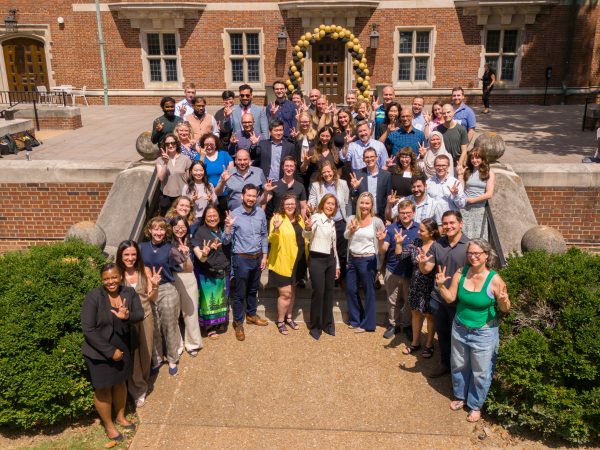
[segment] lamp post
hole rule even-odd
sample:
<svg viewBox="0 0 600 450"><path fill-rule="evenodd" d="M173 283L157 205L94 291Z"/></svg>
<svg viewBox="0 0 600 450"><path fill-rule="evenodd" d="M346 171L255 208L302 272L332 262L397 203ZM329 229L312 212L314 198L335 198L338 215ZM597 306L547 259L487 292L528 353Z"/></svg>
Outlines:
<svg viewBox="0 0 600 450"><path fill-rule="evenodd" d="M285 32L285 26L281 25L281 31L279 32L277 37L278 41L277 49L280 50L285 50L287 46L287 36Z"/></svg>
<svg viewBox="0 0 600 450"><path fill-rule="evenodd" d="M377 49L379 44L379 34L377 31L377 24L372 24L372 30L369 36L370 38L370 48L375 49Z"/></svg>
<svg viewBox="0 0 600 450"><path fill-rule="evenodd" d="M12 7L9 11L8 17L7 15L4 20L5 28L7 32L16 32L18 27L18 22L16 18L17 9Z"/></svg>

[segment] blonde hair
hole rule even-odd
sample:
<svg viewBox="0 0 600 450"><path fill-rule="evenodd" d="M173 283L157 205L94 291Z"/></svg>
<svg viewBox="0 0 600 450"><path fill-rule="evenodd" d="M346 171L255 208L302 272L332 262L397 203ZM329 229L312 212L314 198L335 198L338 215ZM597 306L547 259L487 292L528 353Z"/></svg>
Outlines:
<svg viewBox="0 0 600 450"><path fill-rule="evenodd" d="M174 134L179 141L181 141L179 134L180 129L184 127L186 127L189 131L189 136L188 140L193 142L194 138L194 133L192 128L189 122L185 121L184 122L180 122L175 126L174 130Z"/></svg>
<svg viewBox="0 0 600 450"><path fill-rule="evenodd" d="M355 215L358 221L360 221L363 219L360 207L359 207L361 199L364 197L368 197L370 199L371 203L371 207L369 213L372 216L374 216L374 200L373 195L369 192L364 192L359 195L359 196L356 203L356 213Z"/></svg>
<svg viewBox="0 0 600 450"><path fill-rule="evenodd" d="M302 111L304 112L300 113L297 120L299 133L298 137L295 139L299 142L300 141L305 137L309 140L313 140L316 136L317 132L312 125L312 115L306 111ZM302 117L307 117L309 120L309 126L308 130L306 134L303 134L300 130L299 124Z"/></svg>

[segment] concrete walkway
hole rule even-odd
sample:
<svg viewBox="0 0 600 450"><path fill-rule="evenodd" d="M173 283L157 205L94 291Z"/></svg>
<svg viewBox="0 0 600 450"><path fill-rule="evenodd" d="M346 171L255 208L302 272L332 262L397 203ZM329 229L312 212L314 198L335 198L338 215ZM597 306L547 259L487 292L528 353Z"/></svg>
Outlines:
<svg viewBox="0 0 600 450"><path fill-rule="evenodd" d="M130 448L247 448L260 449L283 448L461 448L472 447L475 426L466 421L466 412L452 412L449 408L451 386L449 377L429 381L421 372L434 369L439 355L430 360L402 355L399 335L392 342L382 338L382 327L374 333L355 334L343 324L337 324L337 337L325 335L318 342L309 337L305 324L297 331L282 337L271 322L268 327L246 326L246 342L237 342L231 329L216 341L205 339L205 347L196 358L182 356L179 374L172 378L163 367L145 406L138 410L141 424Z"/></svg>
<svg viewBox="0 0 600 450"><path fill-rule="evenodd" d="M495 131L501 134L508 146L502 161L506 163L526 162L563 163L580 163L583 157L592 156L596 146L595 133L589 131L581 132L582 105L547 106L527 105L499 106L488 115L481 114L480 108L476 108L479 123L477 131ZM135 161L141 159L135 150L135 142L140 133L150 129L154 118L161 114L159 106L99 106L81 107L83 128L70 131L42 130L39 134L45 143L33 151L33 159L52 160L120 161ZM4 156L9 159L25 159L24 151L17 155ZM208 111L213 111L217 107L211 106Z"/></svg>

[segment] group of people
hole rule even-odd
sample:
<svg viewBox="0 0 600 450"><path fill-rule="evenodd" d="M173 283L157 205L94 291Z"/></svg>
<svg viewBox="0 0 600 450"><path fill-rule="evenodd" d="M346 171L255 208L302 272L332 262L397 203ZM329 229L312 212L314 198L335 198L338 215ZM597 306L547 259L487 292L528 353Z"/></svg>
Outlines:
<svg viewBox="0 0 600 450"><path fill-rule="evenodd" d="M438 337L442 366L436 376L452 371L455 399L450 408L469 407L469 420L477 420L491 380L498 339L497 311L510 308L506 287L493 268L494 254L487 239L486 201L494 194L494 179L484 149L468 148L476 126L475 113L466 105L462 88L452 90L452 103L435 102L427 113L423 97L415 97L408 108L396 103L392 86L384 87L381 105L377 99L370 105L349 93L345 107L338 107L314 88L306 99L297 91L288 98L284 82L272 83L276 100L264 107L252 103L252 87L240 85L237 105L232 91L223 92L223 107L213 116L206 112L206 100L196 95L193 84L185 85L185 98L179 102L167 96L160 101L164 114L153 122L152 139L161 149L155 166L160 183L159 214L147 222L144 242L124 241L118 248L115 263L102 268L103 286L88 295L81 311L85 337L84 352L96 391L96 405L110 438L118 434L110 415L110 401L117 411L117 423L126 426L122 408L127 390L139 408L144 405L151 375L166 363L170 375L176 375L183 351L194 357L203 346L202 335L215 340L225 332L231 306L236 339L245 341L244 323L267 327L268 321L257 315L257 296L262 272L268 268L269 285L278 289L276 330L283 336L301 327L294 320L295 293L309 281L312 289L308 334L317 341L323 333L334 336L333 289L336 284L346 291L348 317L347 326L356 333L376 331L375 292L382 284L388 297L388 324L383 335L387 340L404 331L409 341L402 353L431 358L434 354L434 332ZM421 329L426 318L428 331L421 351Z"/></svg>

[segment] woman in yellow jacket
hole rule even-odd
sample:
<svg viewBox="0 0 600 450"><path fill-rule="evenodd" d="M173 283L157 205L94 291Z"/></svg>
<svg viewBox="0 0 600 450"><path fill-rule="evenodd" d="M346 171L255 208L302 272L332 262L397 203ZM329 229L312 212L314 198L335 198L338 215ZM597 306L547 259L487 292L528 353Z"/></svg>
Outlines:
<svg viewBox="0 0 600 450"><path fill-rule="evenodd" d="M284 335L289 334L286 325L295 330L299 328L292 315L296 285L297 281L304 278L307 266L307 244L303 236L304 222L300 213L298 201L294 195L287 194L283 196L278 210L271 220L269 236L270 249L268 257L269 279L270 284L278 288L278 318L276 324L280 333Z"/></svg>

